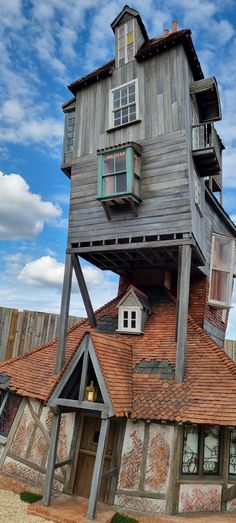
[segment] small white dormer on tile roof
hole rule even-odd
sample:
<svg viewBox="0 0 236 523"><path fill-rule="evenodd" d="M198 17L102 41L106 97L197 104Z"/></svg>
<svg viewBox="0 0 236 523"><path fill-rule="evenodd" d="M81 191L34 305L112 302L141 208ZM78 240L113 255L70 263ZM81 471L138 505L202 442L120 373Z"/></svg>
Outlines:
<svg viewBox="0 0 236 523"><path fill-rule="evenodd" d="M118 332L130 333L135 334L139 334L143 333L144 325L148 315L151 313L150 303L148 298L145 294L134 287L130 286L128 290L117 305L118 311Z"/></svg>

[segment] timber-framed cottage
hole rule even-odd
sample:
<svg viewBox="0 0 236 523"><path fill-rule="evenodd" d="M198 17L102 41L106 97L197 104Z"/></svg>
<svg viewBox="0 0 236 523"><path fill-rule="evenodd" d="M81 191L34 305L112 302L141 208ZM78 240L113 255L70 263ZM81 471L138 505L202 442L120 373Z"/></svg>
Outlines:
<svg viewBox="0 0 236 523"><path fill-rule="evenodd" d="M217 81L214 77L205 79L188 29L179 30L175 21L171 31L150 40L140 14L126 5L111 25L114 35L115 58L69 86L73 98L64 104L65 126L62 170L70 180L71 194L67 249L58 340L0 365L1 406L0 411L0 466L3 471L44 485L44 504L49 505L53 489L88 498L88 518L94 519L97 499L131 510L153 513L175 513L236 510L236 365L222 350L231 300L235 263L236 227L222 206L222 153L224 146L214 125L222 117ZM79 256L101 269L109 269L120 276L118 296L94 313L79 261ZM73 270L76 275L88 317L66 333Z"/></svg>

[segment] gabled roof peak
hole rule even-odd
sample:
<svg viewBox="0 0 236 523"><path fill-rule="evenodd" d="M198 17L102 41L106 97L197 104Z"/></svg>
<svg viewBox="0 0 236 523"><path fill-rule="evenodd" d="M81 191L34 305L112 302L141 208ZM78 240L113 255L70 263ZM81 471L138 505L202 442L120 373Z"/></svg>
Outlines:
<svg viewBox="0 0 236 523"><path fill-rule="evenodd" d="M122 19L125 14L128 14L136 18L138 22L142 33L145 40L148 40L148 35L145 26L139 13L137 10L131 8L126 4L121 11L116 17L112 23L110 24L114 32L115 30L115 28L119 23Z"/></svg>

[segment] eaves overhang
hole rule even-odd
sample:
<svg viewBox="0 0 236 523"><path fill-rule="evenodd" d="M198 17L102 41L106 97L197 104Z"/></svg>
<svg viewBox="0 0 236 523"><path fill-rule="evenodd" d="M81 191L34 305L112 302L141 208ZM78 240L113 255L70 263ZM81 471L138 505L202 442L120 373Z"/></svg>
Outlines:
<svg viewBox="0 0 236 523"><path fill-rule="evenodd" d="M194 95L198 106L199 114L199 118L201 123L214 122L222 119L222 115L221 108L219 92L217 82L214 76L213 77L205 78L195 81L190 85L190 95Z"/></svg>

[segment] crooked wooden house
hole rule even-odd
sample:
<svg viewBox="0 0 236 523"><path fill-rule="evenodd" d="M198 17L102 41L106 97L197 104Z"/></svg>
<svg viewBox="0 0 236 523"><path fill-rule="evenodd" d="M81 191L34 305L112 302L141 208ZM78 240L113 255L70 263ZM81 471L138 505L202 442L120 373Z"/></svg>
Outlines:
<svg viewBox="0 0 236 523"><path fill-rule="evenodd" d="M115 58L69 86L73 98L64 104L65 128L62 170L70 178L71 192L67 250L59 338L19 358L2 363L0 367L1 406L0 411L0 464L2 471L45 485L43 502L49 505L53 489L89 498L88 517L94 519L97 499L130 511L152 513L175 513L236 510L236 365L223 351L234 273L236 227L222 206L222 153L224 146L214 124L222 118L217 79L204 77L192 40L190 29L178 30L176 22L158 38L150 39L138 11L125 6L111 25L114 33ZM120 276L118 296L94 313L80 266L79 257L102 269L109 269ZM76 274L88 317L66 333L73 270Z"/></svg>

